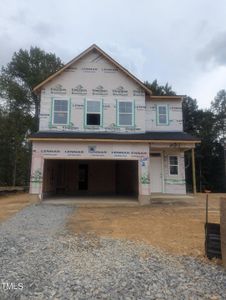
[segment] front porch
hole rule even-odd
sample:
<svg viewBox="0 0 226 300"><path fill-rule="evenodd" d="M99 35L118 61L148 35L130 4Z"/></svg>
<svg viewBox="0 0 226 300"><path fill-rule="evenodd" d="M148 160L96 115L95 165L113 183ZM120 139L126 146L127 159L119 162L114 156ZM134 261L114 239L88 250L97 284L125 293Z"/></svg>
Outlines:
<svg viewBox="0 0 226 300"><path fill-rule="evenodd" d="M157 197L164 198L170 198L175 196L179 196L183 197L187 194L196 194L196 188L195 165L195 156L194 152L195 144L189 143L183 143L179 142L171 143L160 143L151 143L149 147L149 159L150 193L150 197L153 198ZM189 177L192 178L192 183L191 185L192 189L188 188L186 178L186 173L185 156L188 152L189 156L189 164L191 167L191 171L189 168Z"/></svg>

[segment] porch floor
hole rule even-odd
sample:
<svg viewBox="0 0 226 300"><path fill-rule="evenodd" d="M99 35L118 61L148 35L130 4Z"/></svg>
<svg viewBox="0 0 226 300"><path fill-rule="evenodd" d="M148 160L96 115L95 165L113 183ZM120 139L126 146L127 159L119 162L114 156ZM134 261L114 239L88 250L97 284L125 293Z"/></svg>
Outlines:
<svg viewBox="0 0 226 300"><path fill-rule="evenodd" d="M182 195L174 194L168 194L156 193L152 193L150 196L150 204L169 204L169 205L173 204L177 204L181 203L185 204L188 203L194 199L195 195L193 194L186 194Z"/></svg>
<svg viewBox="0 0 226 300"><path fill-rule="evenodd" d="M152 193L150 196L151 199L192 199L194 198L194 194L182 194L184 195L178 194L173 194L157 193Z"/></svg>

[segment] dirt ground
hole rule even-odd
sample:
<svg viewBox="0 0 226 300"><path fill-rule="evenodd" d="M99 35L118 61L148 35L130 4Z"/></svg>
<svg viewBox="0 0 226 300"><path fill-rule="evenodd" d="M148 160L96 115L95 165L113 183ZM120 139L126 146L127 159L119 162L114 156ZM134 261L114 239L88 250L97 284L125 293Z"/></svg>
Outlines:
<svg viewBox="0 0 226 300"><path fill-rule="evenodd" d="M139 206L129 207L88 207L78 208L68 221L68 227L73 231L78 233L93 234L101 236L134 240L145 242L174 254L200 256L204 256L204 234L205 212L205 194L199 194L194 199L183 201L179 200L171 204L166 204L162 203L144 207ZM0 195L0 222L5 220L23 208L31 204L37 202L27 193L18 193L14 194ZM210 194L209 207L209 222L214 222L219 223L219 200L222 196L226 197L226 194Z"/></svg>
<svg viewBox="0 0 226 300"><path fill-rule="evenodd" d="M205 212L205 204L206 194L198 194L194 199L183 201L179 200L175 203L169 204L160 203L147 207L101 207L91 208L87 207L78 209L70 219L68 225L71 230L78 233L94 234L100 236L127 239L145 242L161 249L175 254L184 255L190 255L200 257L204 257L204 234ZM219 199L226 194L210 194L209 199L209 222L214 222L219 223Z"/></svg>
<svg viewBox="0 0 226 300"><path fill-rule="evenodd" d="M18 192L13 194L12 193L0 195L0 222L1 222L7 219L14 214L23 208L31 204L36 202L32 196L27 193L22 192Z"/></svg>

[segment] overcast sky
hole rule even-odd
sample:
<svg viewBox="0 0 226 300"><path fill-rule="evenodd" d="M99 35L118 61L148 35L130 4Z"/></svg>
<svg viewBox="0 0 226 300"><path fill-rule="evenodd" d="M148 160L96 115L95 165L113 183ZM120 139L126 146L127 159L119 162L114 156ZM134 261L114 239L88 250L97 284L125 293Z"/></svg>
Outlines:
<svg viewBox="0 0 226 300"><path fill-rule="evenodd" d="M54 52L66 63L92 44L95 43L140 79L151 81L157 79L160 84L169 83L178 94L186 94L197 99L200 107L209 107L211 101L220 89L226 89L226 0L220 0L136 0L66 0L62 1L54 0L0 0L0 65L4 65L9 62L13 53L21 48L28 49L31 45L38 46L44 50Z"/></svg>

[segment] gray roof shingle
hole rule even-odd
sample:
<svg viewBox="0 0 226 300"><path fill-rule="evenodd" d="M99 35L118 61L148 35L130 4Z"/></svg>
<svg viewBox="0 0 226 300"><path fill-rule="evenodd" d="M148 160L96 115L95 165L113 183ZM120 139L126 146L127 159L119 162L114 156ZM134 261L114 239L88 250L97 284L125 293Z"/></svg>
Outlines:
<svg viewBox="0 0 226 300"><path fill-rule="evenodd" d="M158 141L162 140L177 141L190 141L197 142L200 140L190 134L183 132L156 132L134 133L120 133L98 132L88 132L56 131L40 131L35 133L30 136L31 139L36 138L40 138L45 139L49 138L70 139L98 139L102 140L106 139L119 140L126 140L124 141L131 140L154 140Z"/></svg>

